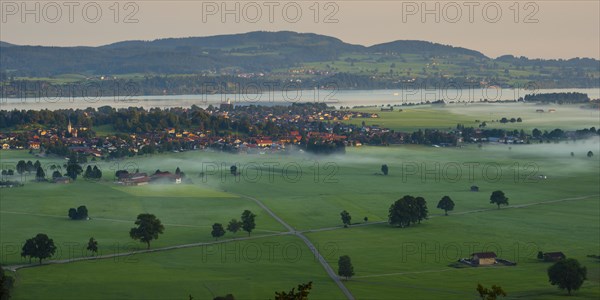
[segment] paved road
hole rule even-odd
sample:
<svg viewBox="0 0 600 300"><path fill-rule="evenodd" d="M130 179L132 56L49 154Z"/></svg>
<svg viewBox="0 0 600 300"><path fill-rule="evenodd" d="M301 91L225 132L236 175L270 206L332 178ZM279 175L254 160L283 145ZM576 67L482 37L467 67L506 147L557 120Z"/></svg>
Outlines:
<svg viewBox="0 0 600 300"><path fill-rule="evenodd" d="M291 226L284 221L279 217L271 210L260 201L257 199L249 196L243 195L238 194L238 196L254 201L258 205L266 211L269 215L275 219L285 227L291 233L295 235L301 239L307 246L323 267L332 280L337 284L340 289L349 300L353 300L355 299L351 292L347 288L343 283L341 279L331 267L325 259L319 252L318 250L308 238L301 232L296 230Z"/></svg>

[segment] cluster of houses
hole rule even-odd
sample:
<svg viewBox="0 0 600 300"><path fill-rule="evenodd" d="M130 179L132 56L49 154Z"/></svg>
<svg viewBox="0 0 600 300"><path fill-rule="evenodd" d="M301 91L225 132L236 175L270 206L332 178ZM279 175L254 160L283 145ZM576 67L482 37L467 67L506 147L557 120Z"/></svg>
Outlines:
<svg viewBox="0 0 600 300"><path fill-rule="evenodd" d="M334 125L327 123L324 129L328 132L323 132L323 128L319 128L318 121L328 121L349 120L353 118L378 118L377 114L364 113L352 111L324 110L308 110L303 113L289 114L273 114L264 109L251 112L234 110L232 104L222 104L220 109L206 110L210 114L225 118L232 118L249 117L252 124L261 121L271 121L281 128L289 128L291 124L306 131L301 134L297 129L279 133L275 136L240 136L236 135L220 136L213 134L210 130L192 129L187 130L172 128L132 134L125 138L121 136L97 137L82 136L77 134L88 130L88 128L74 126L69 122L66 130L57 128L35 129L25 132L0 132L0 143L3 149L24 149L39 150L48 149L50 145L59 145L67 147L68 151L77 153L92 157L103 157L119 151L126 151L134 154L144 151L143 147L153 147L157 148L164 144L173 143L182 146L167 150L174 151L202 149L216 145L220 148L236 149L240 151L276 151L285 149L287 145L301 143L303 138L309 139L314 138L331 141L347 141L349 135L333 133ZM338 123L339 132L364 134L364 137L387 132L377 126L358 126ZM358 142L350 142L351 145L362 145Z"/></svg>
<svg viewBox="0 0 600 300"><path fill-rule="evenodd" d="M237 107L230 103L224 103L217 107L209 107L206 111L209 115L225 119L244 120L250 125L250 133L242 135L233 134L225 135L218 135L208 129L200 128L166 128L144 132L133 133L126 136L120 135L97 137L89 133L89 129L81 126L73 126L70 121L66 129L55 128L35 129L19 132L0 132L0 144L3 149L23 149L40 150L42 155L47 152L65 155L71 151L90 157L121 157L130 155L168 151L174 152L209 148L250 153L285 151L288 145L303 144L312 139L334 142L342 142L347 146L359 146L363 144L385 144L426 143L425 139L416 139L408 132L395 132L375 124L367 125L348 124L341 121L362 118L379 118L378 114L350 110L349 108L337 110L329 108L313 106L299 106L288 109L274 108ZM433 146L453 146L462 143L487 143L520 144L526 143L528 135L514 136L510 135L497 137L489 136L480 128L475 128L468 135L457 129L438 134ZM259 130L253 132L254 124L264 124L271 123L279 129L267 136L259 134ZM382 107L382 111L393 110L393 107ZM58 147L63 151L55 151Z"/></svg>

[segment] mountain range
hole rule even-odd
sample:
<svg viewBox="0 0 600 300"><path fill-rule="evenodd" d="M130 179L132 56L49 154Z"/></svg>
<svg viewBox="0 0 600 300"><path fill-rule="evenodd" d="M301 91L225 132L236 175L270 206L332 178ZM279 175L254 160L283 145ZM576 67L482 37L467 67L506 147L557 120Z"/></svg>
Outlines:
<svg viewBox="0 0 600 300"><path fill-rule="evenodd" d="M104 75L135 74L228 74L253 73L286 75L291 69L303 71L314 70L307 75L321 74L327 77L341 72L356 75L387 77L391 80L404 80L414 78L471 78L512 82L523 81L575 79L582 86L596 83L599 71L600 60L585 58L575 58L567 60L551 60L531 59L507 55L494 59L474 50L424 41L410 40L401 40L369 46L350 44L333 37L310 33L300 33L287 31L273 32L258 31L249 33L198 37L157 39L152 41L131 40L95 47L77 46L73 47L25 46L0 42L0 71L5 74L20 77L49 77L64 74Z"/></svg>

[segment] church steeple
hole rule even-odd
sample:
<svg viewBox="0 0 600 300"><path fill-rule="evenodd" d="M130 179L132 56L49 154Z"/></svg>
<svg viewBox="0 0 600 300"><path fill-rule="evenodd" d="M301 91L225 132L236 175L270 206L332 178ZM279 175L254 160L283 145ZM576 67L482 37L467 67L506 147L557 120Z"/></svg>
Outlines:
<svg viewBox="0 0 600 300"><path fill-rule="evenodd" d="M72 125L69 117L69 120L67 128L67 131L70 135L72 132Z"/></svg>

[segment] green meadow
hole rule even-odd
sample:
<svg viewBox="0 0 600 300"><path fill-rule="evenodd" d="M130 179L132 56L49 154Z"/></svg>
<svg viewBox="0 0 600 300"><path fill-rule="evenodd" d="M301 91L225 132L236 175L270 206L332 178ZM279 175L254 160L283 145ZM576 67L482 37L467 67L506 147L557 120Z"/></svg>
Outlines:
<svg viewBox="0 0 600 300"><path fill-rule="evenodd" d="M549 285L546 272L551 263L539 262L536 257L538 251L562 251L569 257L577 259L588 268L588 280L579 291L575 293L574 299L597 299L600 295L600 267L597 259L585 257L590 253L597 252L600 241L598 234L598 196L573 203L566 202L532 206L527 208L501 209L486 212L434 217L420 225L404 230L397 230L385 224L306 234L316 242L332 242L339 246L339 252L352 257L356 275L347 285L358 299L475 299L473 293L477 283L489 286L493 284L502 286L508 293L508 299L563 299L565 295ZM459 259L469 257L472 252L493 251L501 258L516 262L517 266L470 267L459 268L448 267ZM566 219L565 215L577 216ZM338 262L331 260L332 266Z"/></svg>
<svg viewBox="0 0 600 300"><path fill-rule="evenodd" d="M151 244L152 248L211 241L210 228L214 222L225 223L234 218L239 218L243 210L248 209L254 212L261 221L261 225L253 234L258 235L283 231L283 227L270 218L254 203L226 193L193 186L181 186L180 191L168 192L173 188L167 187L164 191L142 192L137 186L124 192L121 187L109 182L87 182L81 180L68 185L49 184L26 184L23 188L2 189L2 203L0 213L0 231L2 239L2 264L18 264L28 262L20 257L20 248L23 241L41 232L48 234L60 246L55 259L65 259L89 255L85 250L88 238L93 237L99 241L101 254L109 254L144 249L144 245L130 239L129 232L137 215L141 213L152 213L158 216L166 227L165 234ZM90 212L90 221L72 221L67 218L67 209L85 205ZM240 232L234 236L230 234L225 238L246 236Z"/></svg>
<svg viewBox="0 0 600 300"><path fill-rule="evenodd" d="M586 256L600 254L600 145L598 139L547 144L515 145L491 145L442 148L408 145L384 147L349 147L344 155L316 156L305 153L252 155L197 151L139 156L121 160L87 162L99 166L103 173L101 181L88 181L81 178L70 184L34 183L32 173L7 179L24 181L25 187L0 189L0 263L7 265L28 264L19 254L24 240L42 232L48 234L59 247L53 260L90 256L84 249L90 236L98 240L100 255L124 253L146 248L144 244L131 240L128 233L137 215L146 212L155 214L165 224L165 233L151 243L151 249L183 245L184 249L174 249L109 258L21 268L16 273L15 299L188 299L188 294L199 300L232 293L239 299L266 299L274 297L274 291L288 290L303 282L314 281L310 299L345 299L341 291L313 256L302 240L291 233L255 201L260 202L295 230L306 235L336 272L338 256L350 255L356 275L345 283L356 299L477 299L476 285L501 285L511 299L565 299L566 293L549 284L546 271L550 264L537 261L537 252L561 251L588 268L588 281L568 299L597 299L600 295L600 261ZM535 128L581 128L599 125L592 112L561 105L551 118L535 113L535 106L499 107L491 115L473 104L463 111L456 106L411 108L400 112L381 113L381 118L368 121L403 130L428 127L450 128L462 123L506 117L523 117L524 123L497 124L488 122L489 126L525 126L526 131ZM422 196L428 201L429 219L408 228L393 228L386 224L389 205L404 195ZM127 187L114 184L114 171L121 169L151 173L158 169L173 172L179 166L191 182L186 184ZM212 224L238 218L246 208L257 214L257 227L248 240L246 232L228 233L215 244L210 234ZM517 266L470 267L455 264L457 260L482 251L494 251L502 258L515 262ZM39 160L44 167L64 164L64 158L52 157L38 158L26 151L0 151L1 168L14 168L18 160ZM86 221L70 221L67 216L68 208L86 205L91 219ZM496 190L503 190L511 204L499 208L489 203L489 195ZM435 206L443 195L451 196L457 206L446 216ZM351 213L353 226L342 228L340 213L343 209ZM381 164L388 164L389 176L381 175ZM238 166L239 176L230 175L230 165ZM469 190L472 185L479 186L479 193ZM590 149L595 155L589 159L586 154Z"/></svg>
<svg viewBox="0 0 600 300"><path fill-rule="evenodd" d="M313 281L314 287L311 292L311 299L340 299L343 295L314 259L304 244L295 238L286 236L280 237L176 250L149 254L129 256L125 258L90 261L60 265L50 265L37 268L21 269L18 274L18 288L15 293L16 299L102 299L187 299L190 294L196 299L208 299L233 293L237 299L266 299L274 294L275 290L291 289L294 283ZM53 276L43 276L47 272L51 272Z"/></svg>
<svg viewBox="0 0 600 300"><path fill-rule="evenodd" d="M479 124L478 120L487 124L486 128L497 128L509 130L524 130L528 132L535 128L550 131L557 128L565 130L573 130L593 127L598 127L598 121L600 117L600 110L583 109L576 105L538 105L531 103L470 103L468 104L429 105L395 107L393 112L382 111L378 108L363 108L359 110L376 113L380 118L357 118L344 122L359 125L364 121L366 125L378 125L399 131L415 131L419 129L431 128L454 129L458 123L471 127L477 128ZM516 119L520 117L524 122L506 123L497 122L504 117ZM542 108L543 113L535 111ZM552 108L555 112L549 112Z"/></svg>

